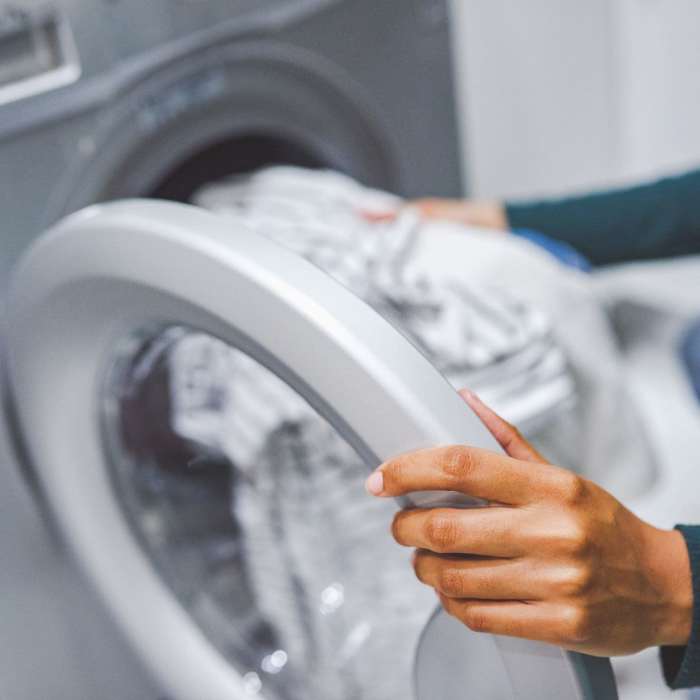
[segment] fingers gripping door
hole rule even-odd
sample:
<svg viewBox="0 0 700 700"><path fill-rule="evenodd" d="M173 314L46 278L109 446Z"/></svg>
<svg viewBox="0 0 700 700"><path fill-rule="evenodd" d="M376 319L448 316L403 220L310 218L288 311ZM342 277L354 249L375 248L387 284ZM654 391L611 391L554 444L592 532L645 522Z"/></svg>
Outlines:
<svg viewBox="0 0 700 700"><path fill-rule="evenodd" d="M204 459L227 463L226 480L193 487L171 476L172 444L156 426L174 418L173 401L158 402L152 370L182 353L184 339L196 346L197 338L215 338L229 363L234 352L274 374L317 410L370 468L396 453L438 443L464 442L494 448L493 441L438 372L400 334L353 295L316 268L262 238L196 208L164 202L132 201L92 208L65 220L32 249L17 271L10 302L9 377L19 423L35 475L56 520L80 562L135 648L171 695L182 700L220 700L256 696L279 700L314 697L384 697L376 679L371 686L360 671L350 675L350 658L373 644L366 639L381 639L395 674L396 659L389 658L392 602L388 597L352 608L347 586L356 591L354 580L372 581L372 571L345 568L346 588L332 577L314 582L313 570L324 542L311 534L300 549L284 527L243 555L239 551L248 525L260 533L292 496L294 480L268 482L266 511L254 497L244 499L241 512L215 499L231 486L231 451L205 451ZM458 700L485 666L469 664L469 658L493 657L494 686L506 688L498 697L615 698L609 664L524 642L495 643L461 628L433 622L419 643L420 631L431 617L418 596L411 610L416 627L403 654L405 683L412 686L412 653L419 648L414 694ZM200 523L192 512L220 513L221 532L229 551L229 574L217 579L197 546L214 549L210 531L192 538ZM295 565L312 573L289 578L300 611L292 632L280 619L273 602L283 594L273 588ZM462 649L465 661L459 671L467 686L443 681L458 672L443 665L442 643L453 654ZM345 504L320 488L307 510L327 498L326 518L332 520ZM178 443L188 467L202 457L192 446L192 425ZM331 618L346 596L352 619L316 625L315 616ZM279 550L274 569L251 565L265 548ZM239 494L259 477L253 464L238 474ZM341 640L332 661L323 652L330 630ZM318 583L321 604L311 611L305 591ZM251 624L251 610L268 599L267 618ZM413 584L408 566L394 584L409 589ZM187 550L171 546L175 534L187 533ZM350 513L339 539L355 527ZM314 633L318 643L312 654L306 639ZM333 688L318 687L325 672ZM372 552L373 533L364 548ZM240 576L244 558L249 568Z"/></svg>

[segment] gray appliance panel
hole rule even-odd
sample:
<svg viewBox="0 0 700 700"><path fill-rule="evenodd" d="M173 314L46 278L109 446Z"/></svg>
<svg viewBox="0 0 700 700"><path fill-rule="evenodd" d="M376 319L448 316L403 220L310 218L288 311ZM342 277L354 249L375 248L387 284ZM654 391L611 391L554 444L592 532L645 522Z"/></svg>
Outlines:
<svg viewBox="0 0 700 700"><path fill-rule="evenodd" d="M3 564L0 568L0 619L2 623L0 638L0 697L9 700L35 700L46 697L62 700L90 700L97 698L128 700L166 700L105 613L94 591L73 564L52 528L46 512L39 509L33 493L27 489L26 466L19 461L18 447L6 420L0 420L0 555ZM0 385L4 384L3 365L0 361ZM3 396L3 403L8 404L7 396Z"/></svg>
<svg viewBox="0 0 700 700"><path fill-rule="evenodd" d="M104 192L97 182L82 192L83 182L73 182L76 173L96 169L105 173L129 169L131 151L111 151L103 146L126 128L116 115L148 108L169 111L172 130L198 116L208 98L182 92L178 98L162 86L166 76L199 60L204 51L229 50L242 41L260 44L263 54L272 45L290 58L301 78L306 70L309 90L317 93L320 106L328 89L341 94L349 120L357 125L359 119L381 144L381 154L360 165L349 161L355 145L331 130L316 132L328 151L339 155L327 159L329 165L344 168L364 180L409 195L456 195L463 189L460 174L447 7L444 0L386 0L269 2L251 12L252 2L157 0L147 3L128 2L56 0L50 5L69 25L76 47L82 76L76 83L0 106L0 184L0 207L3 212L3 251L0 260L0 290L14 260L31 239L60 216ZM246 110L247 92L241 100L232 97L225 108L240 130L255 131L269 114ZM18 7L18 3L0 2L0 15ZM37 9L47 3L31 0L22 8ZM119 195L145 195L149 192L123 192ZM169 101L182 100L175 111ZM263 93L269 89L262 81L258 86Z"/></svg>

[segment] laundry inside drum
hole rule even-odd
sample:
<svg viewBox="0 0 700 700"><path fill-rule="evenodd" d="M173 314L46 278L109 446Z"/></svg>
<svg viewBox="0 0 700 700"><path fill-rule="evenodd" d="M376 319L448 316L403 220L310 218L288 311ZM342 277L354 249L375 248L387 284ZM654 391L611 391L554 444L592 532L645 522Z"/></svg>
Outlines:
<svg viewBox="0 0 700 700"><path fill-rule="evenodd" d="M433 593L416 582L410 570L409 553L391 541L388 530L396 504L368 497L362 487L368 468L346 442L298 394L255 360L214 338L183 327L158 328L124 340L110 372L104 402L104 423L115 488L129 523L158 572L200 629L242 677L248 694L276 700L392 699L412 696L412 667L419 636L436 604Z"/></svg>

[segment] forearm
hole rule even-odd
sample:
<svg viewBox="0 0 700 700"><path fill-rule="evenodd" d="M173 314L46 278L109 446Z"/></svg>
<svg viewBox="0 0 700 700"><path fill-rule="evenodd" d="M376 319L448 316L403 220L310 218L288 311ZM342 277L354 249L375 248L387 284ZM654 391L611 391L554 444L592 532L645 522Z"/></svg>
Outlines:
<svg viewBox="0 0 700 700"><path fill-rule="evenodd" d="M568 243L585 255L595 264L605 264L629 260L656 258L687 254L700 253L700 170L686 174L631 188L548 201L525 203L506 203L506 214L511 228L531 228Z"/></svg>

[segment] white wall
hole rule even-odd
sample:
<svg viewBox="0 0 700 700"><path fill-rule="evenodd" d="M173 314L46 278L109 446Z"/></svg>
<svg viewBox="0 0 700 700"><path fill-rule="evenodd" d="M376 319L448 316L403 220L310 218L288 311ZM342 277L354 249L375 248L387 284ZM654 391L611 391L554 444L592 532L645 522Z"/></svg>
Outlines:
<svg viewBox="0 0 700 700"><path fill-rule="evenodd" d="M618 60L620 99L620 118L623 128L619 135L622 151L621 171L623 175L637 175L677 169L685 165L700 165L700 159L700 2L696 0L615 0L618 39Z"/></svg>
<svg viewBox="0 0 700 700"><path fill-rule="evenodd" d="M458 0L452 0L456 58L463 112L465 159L472 194L483 196L529 196L590 188L676 169L700 162L700 41L696 40L700 23L700 0Z"/></svg>

